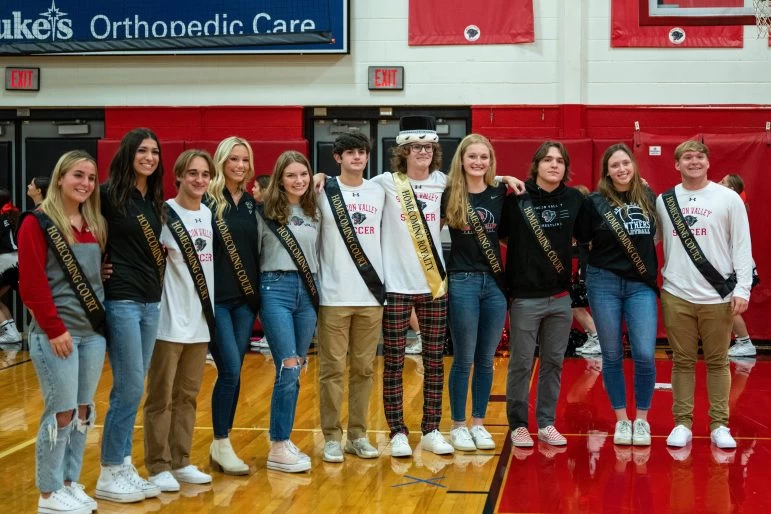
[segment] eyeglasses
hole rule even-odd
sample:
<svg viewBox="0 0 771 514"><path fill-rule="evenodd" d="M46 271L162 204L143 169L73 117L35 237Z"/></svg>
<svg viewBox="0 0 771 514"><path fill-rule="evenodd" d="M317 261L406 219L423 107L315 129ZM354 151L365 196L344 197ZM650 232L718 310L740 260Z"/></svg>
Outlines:
<svg viewBox="0 0 771 514"><path fill-rule="evenodd" d="M432 144L411 144L410 147L411 151L415 153L421 153L419 152L424 151L427 153L432 153L434 149Z"/></svg>

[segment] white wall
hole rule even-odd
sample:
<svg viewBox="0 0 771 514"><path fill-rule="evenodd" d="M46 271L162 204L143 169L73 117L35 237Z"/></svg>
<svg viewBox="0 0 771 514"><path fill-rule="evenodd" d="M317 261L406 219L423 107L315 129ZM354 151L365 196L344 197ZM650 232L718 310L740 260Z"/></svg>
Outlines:
<svg viewBox="0 0 771 514"><path fill-rule="evenodd" d="M341 56L264 56L62 57L0 58L0 67L29 65L41 67L41 92L33 93L0 91L0 107L142 106L147 105L405 105L542 104L702 104L749 103L768 104L771 91L771 51L765 41L755 39L755 27L746 27L745 49L611 49L609 45L610 21L610 0L534 0L536 41L532 44L475 46L409 47L407 43L407 0L351 0L351 55ZM405 91L371 92L366 88L368 65L400 65L405 67Z"/></svg>

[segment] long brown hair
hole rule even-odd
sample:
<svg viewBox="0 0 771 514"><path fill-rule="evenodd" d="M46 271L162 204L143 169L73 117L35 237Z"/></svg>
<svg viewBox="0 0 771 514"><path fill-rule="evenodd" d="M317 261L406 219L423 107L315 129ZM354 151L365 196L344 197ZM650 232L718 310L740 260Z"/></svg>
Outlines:
<svg viewBox="0 0 771 514"><path fill-rule="evenodd" d="M264 198L264 212L266 217L274 220L283 225L287 224L291 209L282 182L284 171L291 163L299 163L306 167L310 176L310 182L306 191L301 197L299 203L305 215L317 221L317 213L316 195L313 189L312 170L310 164L304 155L294 150L290 150L282 153L276 161Z"/></svg>
<svg viewBox="0 0 771 514"><path fill-rule="evenodd" d="M649 188L643 183L639 173L639 168L633 153L629 147L623 143L617 143L607 148L604 153L601 161L600 176L597 188L597 191L606 198L613 207L620 207L625 203L622 199L620 194L615 188L609 174L608 164L611 157L615 152L620 151L624 152L630 159L634 172L627 195L629 200L639 206L647 217L655 216L655 211L651 202Z"/></svg>
<svg viewBox="0 0 771 514"><path fill-rule="evenodd" d="M466 171L463 167L463 158L468 148L474 144L482 144L486 146L490 156L489 167L484 177L485 184L492 187L495 183L496 160L493 146L487 138L479 134L469 134L460 142L451 162L448 178L448 187L445 193L448 197L446 209L446 217L447 223L451 228L462 229L468 225L467 213L468 193L466 181Z"/></svg>

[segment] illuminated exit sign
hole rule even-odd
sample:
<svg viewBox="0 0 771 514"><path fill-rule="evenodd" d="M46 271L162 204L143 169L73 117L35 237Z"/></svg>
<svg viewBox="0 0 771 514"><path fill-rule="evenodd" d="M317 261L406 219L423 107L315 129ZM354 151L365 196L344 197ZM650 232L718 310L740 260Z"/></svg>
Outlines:
<svg viewBox="0 0 771 514"><path fill-rule="evenodd" d="M404 67L388 67L370 66L368 69L368 84L369 90L404 90Z"/></svg>
<svg viewBox="0 0 771 514"><path fill-rule="evenodd" d="M5 89L8 90L31 91L39 91L40 85L40 68L5 68Z"/></svg>

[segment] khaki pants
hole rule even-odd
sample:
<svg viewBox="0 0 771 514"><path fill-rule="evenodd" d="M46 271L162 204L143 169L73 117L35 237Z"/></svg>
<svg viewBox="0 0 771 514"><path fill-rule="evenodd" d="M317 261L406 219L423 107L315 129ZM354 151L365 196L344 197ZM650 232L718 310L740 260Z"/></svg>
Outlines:
<svg viewBox="0 0 771 514"><path fill-rule="evenodd" d="M190 464L189 459L196 416L197 396L200 389L208 346L207 343L176 343L158 340L154 348L148 374L147 397L145 401L144 412L145 465L150 475L181 468Z"/></svg>
<svg viewBox="0 0 771 514"><path fill-rule="evenodd" d="M326 441L342 441L341 411L343 400L344 378L347 359L349 361L348 422L348 441L366 436L369 403L373 380L375 356L381 333L383 307L329 306L321 306L319 310L318 329L320 379L320 414L322 430Z"/></svg>
<svg viewBox="0 0 771 514"><path fill-rule="evenodd" d="M675 423L691 428L693 421L693 415L695 380L695 367L698 356L698 342L701 338L707 374L707 385L709 404L710 429L714 430L719 425L728 425L729 413L728 401L731 381L729 363L727 357L732 327L732 311L730 303L710 304L697 304L686 301L662 290L661 297L663 317L669 343L673 351L672 387L674 400L672 409Z"/></svg>

